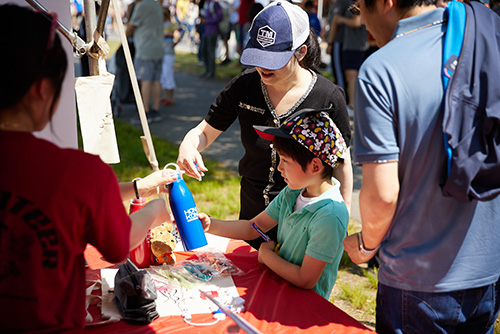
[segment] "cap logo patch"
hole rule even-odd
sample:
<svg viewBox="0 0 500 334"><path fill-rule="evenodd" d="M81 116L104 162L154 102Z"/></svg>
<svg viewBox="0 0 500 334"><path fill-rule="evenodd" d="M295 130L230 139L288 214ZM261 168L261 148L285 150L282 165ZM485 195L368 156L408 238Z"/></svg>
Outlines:
<svg viewBox="0 0 500 334"><path fill-rule="evenodd" d="M267 25L258 29L257 34L256 40L262 47L266 47L275 44L276 36L276 32Z"/></svg>

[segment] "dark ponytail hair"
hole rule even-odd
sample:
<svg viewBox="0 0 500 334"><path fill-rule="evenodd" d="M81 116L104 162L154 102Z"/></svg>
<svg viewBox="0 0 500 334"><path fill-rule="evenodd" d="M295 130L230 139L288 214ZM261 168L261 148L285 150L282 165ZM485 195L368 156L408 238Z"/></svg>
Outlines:
<svg viewBox="0 0 500 334"><path fill-rule="evenodd" d="M37 12L27 8L9 4L0 6L0 44L2 48L0 55L0 66L2 74L0 78L0 110L13 106L19 103L34 83L43 78L49 78L54 86L55 94L52 109L60 94L68 63L67 57L57 33L51 34L52 16Z"/></svg>
<svg viewBox="0 0 500 334"><path fill-rule="evenodd" d="M317 36L315 32L311 28L309 34L304 44L307 48L307 52L303 59L299 63L302 67L313 71L319 74L319 67L321 63L321 51ZM300 52L300 46L296 52Z"/></svg>

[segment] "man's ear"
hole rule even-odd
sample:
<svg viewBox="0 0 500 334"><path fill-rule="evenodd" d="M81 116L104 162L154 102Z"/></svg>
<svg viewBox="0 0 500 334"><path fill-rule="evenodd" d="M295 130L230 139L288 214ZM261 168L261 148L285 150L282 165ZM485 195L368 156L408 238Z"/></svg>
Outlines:
<svg viewBox="0 0 500 334"><path fill-rule="evenodd" d="M384 15L388 15L389 13L393 8L395 4L393 0L383 0L383 13Z"/></svg>

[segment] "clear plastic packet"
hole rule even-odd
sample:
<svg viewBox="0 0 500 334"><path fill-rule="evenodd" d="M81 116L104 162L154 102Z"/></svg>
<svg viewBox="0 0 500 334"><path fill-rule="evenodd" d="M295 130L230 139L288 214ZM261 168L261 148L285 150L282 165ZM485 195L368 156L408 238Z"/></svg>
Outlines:
<svg viewBox="0 0 500 334"><path fill-rule="evenodd" d="M152 267L156 272L167 280L172 284L180 287L189 288L193 287L197 280L206 282L211 280L215 277L224 277L232 275L240 275L244 272L236 266L233 262L225 257L223 253L216 251L197 251L199 252L194 252L195 256L189 259L177 262L174 266L164 264L160 266L154 266Z"/></svg>
<svg viewBox="0 0 500 334"><path fill-rule="evenodd" d="M236 266L232 261L225 257L223 253L216 251L195 251L196 259L184 260L190 262L191 264L195 264L201 266L206 269L211 271L214 277L226 276L235 275L240 275L244 272Z"/></svg>
<svg viewBox="0 0 500 334"><path fill-rule="evenodd" d="M152 266L152 268L155 272L166 280L170 284L176 287L188 289L195 287L197 283L197 278L193 275L182 265L178 266L177 265L173 266L165 264L160 265L162 266Z"/></svg>

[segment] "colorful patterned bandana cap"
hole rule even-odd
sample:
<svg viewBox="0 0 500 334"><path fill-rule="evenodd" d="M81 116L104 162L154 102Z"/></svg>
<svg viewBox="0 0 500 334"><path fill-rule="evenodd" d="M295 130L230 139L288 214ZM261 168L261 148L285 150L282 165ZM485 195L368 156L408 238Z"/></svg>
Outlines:
<svg viewBox="0 0 500 334"><path fill-rule="evenodd" d="M272 141L275 136L293 139L297 141L320 159L334 168L339 165L339 158L343 158L347 150L347 146L340 131L325 110L318 110L304 109L294 113L285 120L279 128L274 127L254 126L255 129L262 138Z"/></svg>

